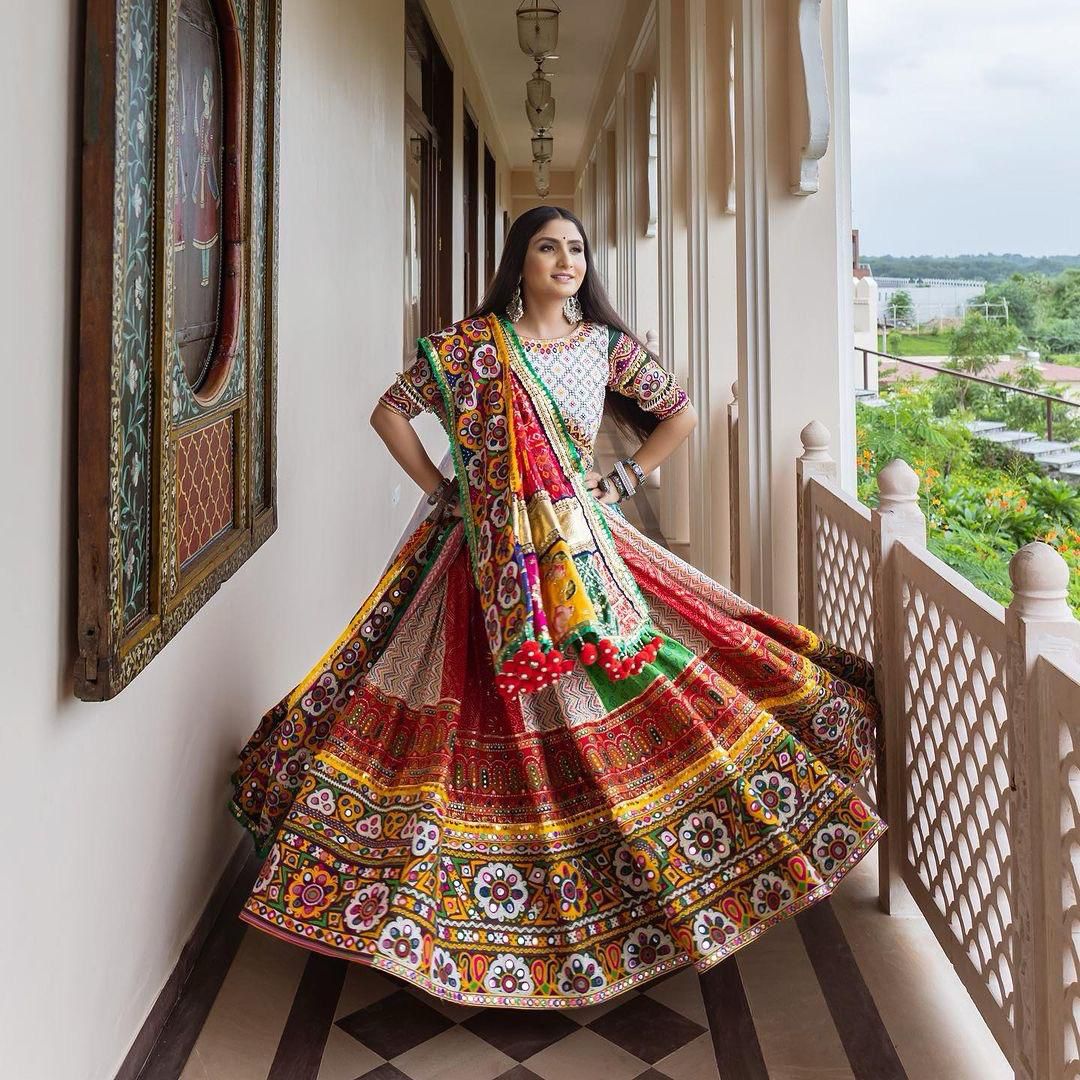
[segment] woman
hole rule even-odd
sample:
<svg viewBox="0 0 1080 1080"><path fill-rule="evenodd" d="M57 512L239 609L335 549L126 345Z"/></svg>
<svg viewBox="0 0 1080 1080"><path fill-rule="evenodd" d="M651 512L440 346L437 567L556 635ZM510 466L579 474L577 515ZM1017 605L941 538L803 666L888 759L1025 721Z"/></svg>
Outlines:
<svg viewBox="0 0 1080 1080"><path fill-rule="evenodd" d="M267 714L241 755L231 807L267 857L241 915L248 923L309 948L366 963L455 1002L506 1007L559 1007L593 1005L685 963L704 971L782 920L824 898L883 833L885 824L850 786L874 764L877 714L867 664L749 605L633 528L618 507L687 436L696 420L686 394L615 315L596 277L583 227L568 210L541 206L516 219L488 294L470 318L421 340L417 360L380 398L370 422L435 509L411 536L346 631L299 686ZM638 451L602 475L592 451L605 404L621 427L644 438ZM443 478L409 424L424 409L437 413L451 442L456 476Z"/></svg>

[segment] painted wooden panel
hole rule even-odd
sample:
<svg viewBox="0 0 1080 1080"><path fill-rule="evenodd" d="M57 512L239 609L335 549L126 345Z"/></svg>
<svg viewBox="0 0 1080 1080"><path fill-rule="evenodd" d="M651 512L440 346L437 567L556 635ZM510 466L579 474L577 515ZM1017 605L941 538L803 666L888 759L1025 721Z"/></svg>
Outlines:
<svg viewBox="0 0 1080 1080"><path fill-rule="evenodd" d="M110 698L128 684L276 528L276 234L280 0L90 0L87 6L78 446L79 651L74 692L88 701Z"/></svg>

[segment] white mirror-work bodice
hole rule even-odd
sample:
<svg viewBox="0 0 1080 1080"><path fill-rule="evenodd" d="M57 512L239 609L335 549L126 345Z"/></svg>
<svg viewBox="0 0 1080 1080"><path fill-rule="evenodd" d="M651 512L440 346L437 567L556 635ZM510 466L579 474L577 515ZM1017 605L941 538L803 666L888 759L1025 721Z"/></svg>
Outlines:
<svg viewBox="0 0 1080 1080"><path fill-rule="evenodd" d="M550 340L521 339L522 347L532 368L548 389L566 422L569 433L585 462L586 468L592 467L596 438L601 424L606 390L610 374L608 328L602 325L585 323L566 338Z"/></svg>

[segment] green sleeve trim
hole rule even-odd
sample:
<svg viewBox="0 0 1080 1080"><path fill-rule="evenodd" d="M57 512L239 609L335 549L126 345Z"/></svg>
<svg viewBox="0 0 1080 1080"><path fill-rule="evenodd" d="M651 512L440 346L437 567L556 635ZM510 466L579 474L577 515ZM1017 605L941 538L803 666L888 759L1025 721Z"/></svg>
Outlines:
<svg viewBox="0 0 1080 1080"><path fill-rule="evenodd" d="M455 417L451 392L442 371L441 364L429 339L425 337L419 339L419 345L423 350L444 404L445 418L439 417L447 437L455 466L455 475L458 485L462 515L471 556L474 557L477 549L477 540L463 457L453 429Z"/></svg>

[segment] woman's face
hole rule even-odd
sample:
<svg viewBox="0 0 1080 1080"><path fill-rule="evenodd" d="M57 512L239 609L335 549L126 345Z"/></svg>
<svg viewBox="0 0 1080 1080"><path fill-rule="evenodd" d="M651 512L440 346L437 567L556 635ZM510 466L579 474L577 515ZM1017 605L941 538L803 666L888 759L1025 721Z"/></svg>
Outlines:
<svg viewBox="0 0 1080 1080"><path fill-rule="evenodd" d="M531 238L525 256L522 273L522 287L526 306L554 299L561 301L576 293L583 282L587 269L583 239L574 222L561 218L553 218L543 224Z"/></svg>

